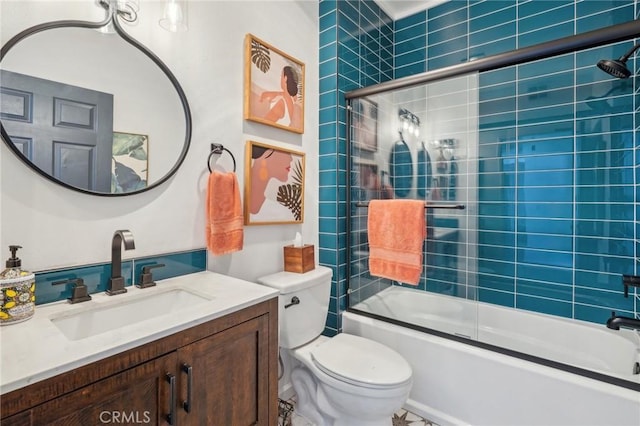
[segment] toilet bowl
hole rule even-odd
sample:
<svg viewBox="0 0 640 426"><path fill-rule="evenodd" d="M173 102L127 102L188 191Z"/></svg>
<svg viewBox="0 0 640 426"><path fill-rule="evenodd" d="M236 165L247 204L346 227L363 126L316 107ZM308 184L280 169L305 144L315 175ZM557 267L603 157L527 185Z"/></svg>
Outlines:
<svg viewBox="0 0 640 426"><path fill-rule="evenodd" d="M320 424L339 425L388 425L392 416L407 401L412 382L412 371L406 360L396 352L381 344L358 336L341 333L332 338L321 336L307 345L291 350L292 356L304 366L292 371L292 383L298 397L299 413L308 418L317 417L314 410L326 416ZM310 388L304 384L301 370L306 371L316 388Z"/></svg>
<svg viewBox="0 0 640 426"><path fill-rule="evenodd" d="M291 373L291 382L297 397L296 411L318 426L368 426L389 425L392 415L407 401L412 383L412 370L407 361L392 349L377 342L358 336L340 333L333 337L322 336L329 304L331 280L331 269L321 266L304 274L282 272L259 278L257 282L279 289L279 337L280 347L286 350L297 362Z"/></svg>

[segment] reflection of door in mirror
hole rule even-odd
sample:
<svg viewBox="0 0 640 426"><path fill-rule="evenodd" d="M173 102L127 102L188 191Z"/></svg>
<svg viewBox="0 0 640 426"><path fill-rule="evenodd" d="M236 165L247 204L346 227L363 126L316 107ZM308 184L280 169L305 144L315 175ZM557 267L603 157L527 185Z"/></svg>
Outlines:
<svg viewBox="0 0 640 426"><path fill-rule="evenodd" d="M112 151L113 95L18 73L0 70L1 109L0 116L4 127L11 139L27 158L39 168L63 182L78 188L103 192L109 192L111 187L111 159Z"/></svg>

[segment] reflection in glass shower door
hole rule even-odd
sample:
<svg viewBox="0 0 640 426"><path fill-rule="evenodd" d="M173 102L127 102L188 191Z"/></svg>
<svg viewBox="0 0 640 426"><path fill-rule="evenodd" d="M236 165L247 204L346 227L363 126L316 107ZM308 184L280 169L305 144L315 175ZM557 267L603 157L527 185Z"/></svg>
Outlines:
<svg viewBox="0 0 640 426"><path fill-rule="evenodd" d="M413 162L410 149L404 140L399 140L392 147L389 159L389 177L391 185L393 188L396 198L405 198L410 194L413 183Z"/></svg>
<svg viewBox="0 0 640 426"><path fill-rule="evenodd" d="M416 179L417 193L418 197L426 200L430 193L430 189L432 176L432 169L431 158L423 142L421 142L417 160L417 172Z"/></svg>
<svg viewBox="0 0 640 426"><path fill-rule="evenodd" d="M431 83L421 86L368 96L378 107L378 149L374 152L360 149L352 140L350 164L374 163L383 186L388 172L389 183L393 189L393 198L415 198L430 202L447 204L451 201L468 206L466 210L426 208L427 234L423 248L423 273L417 287L370 275L368 270L367 235L368 212L366 206L351 198L349 225L349 271L348 290L350 307L408 323L475 339L477 305L473 302L476 298L476 243L477 169L477 74ZM398 115L398 110L409 110L421 119L421 132L419 138L411 132L401 132L402 124ZM357 166L350 170L351 183L359 184L357 177L363 171ZM445 305L452 309L441 309Z"/></svg>

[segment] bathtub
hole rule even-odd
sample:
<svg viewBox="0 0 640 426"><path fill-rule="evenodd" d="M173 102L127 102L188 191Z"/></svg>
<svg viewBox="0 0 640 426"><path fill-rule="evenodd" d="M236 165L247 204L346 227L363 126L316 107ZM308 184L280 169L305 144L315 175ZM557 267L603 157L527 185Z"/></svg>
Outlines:
<svg viewBox="0 0 640 426"><path fill-rule="evenodd" d="M343 313L343 331L373 339L394 348L406 358L413 368L414 383L407 405L407 409L443 425L539 425L550 426L619 425L640 425L640 375L633 373L640 359L640 334L629 330L612 331L600 325L517 310L399 287L390 287L353 307L364 314L353 311ZM367 315L391 316L397 320L448 333L429 333L394 324Z"/></svg>

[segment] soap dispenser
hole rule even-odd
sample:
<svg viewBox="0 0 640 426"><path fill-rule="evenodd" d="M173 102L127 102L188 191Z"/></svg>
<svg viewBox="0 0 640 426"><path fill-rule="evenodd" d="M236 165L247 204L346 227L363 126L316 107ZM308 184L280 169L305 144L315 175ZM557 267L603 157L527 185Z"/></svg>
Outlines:
<svg viewBox="0 0 640 426"><path fill-rule="evenodd" d="M21 269L21 261L16 255L17 250L23 247L16 245L10 245L11 257L6 262L6 269L0 273L0 325L4 325L16 323L27 320L32 317L35 311L35 274Z"/></svg>

